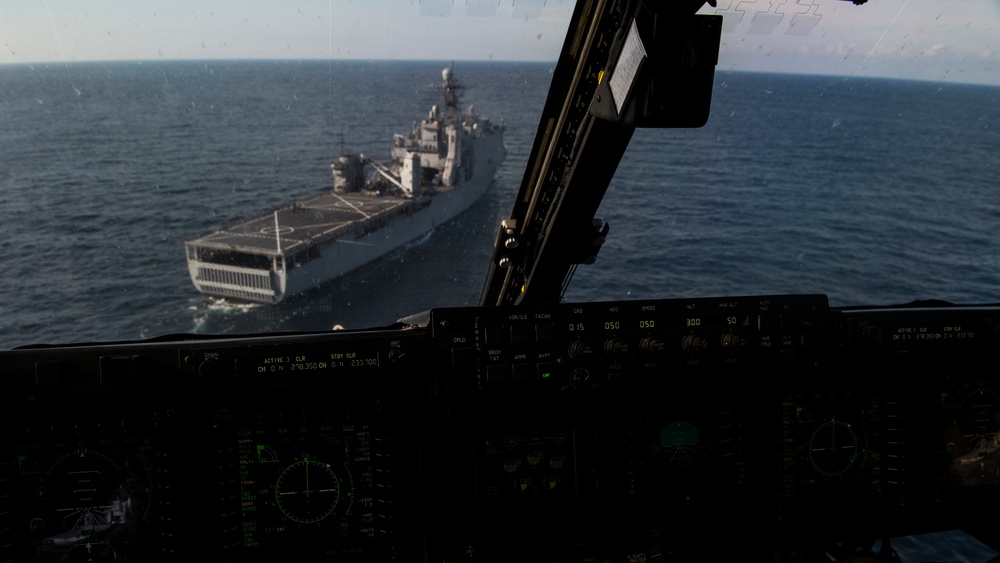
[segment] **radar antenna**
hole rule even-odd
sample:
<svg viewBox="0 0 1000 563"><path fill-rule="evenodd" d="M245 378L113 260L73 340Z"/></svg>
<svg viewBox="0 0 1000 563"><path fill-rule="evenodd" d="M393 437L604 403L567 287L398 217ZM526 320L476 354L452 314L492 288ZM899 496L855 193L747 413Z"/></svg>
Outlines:
<svg viewBox="0 0 1000 563"><path fill-rule="evenodd" d="M444 103L446 107L457 108L458 102L458 93L457 91L464 88L454 77L454 62L451 62L447 67L442 70L442 83L434 86L437 89L441 90Z"/></svg>

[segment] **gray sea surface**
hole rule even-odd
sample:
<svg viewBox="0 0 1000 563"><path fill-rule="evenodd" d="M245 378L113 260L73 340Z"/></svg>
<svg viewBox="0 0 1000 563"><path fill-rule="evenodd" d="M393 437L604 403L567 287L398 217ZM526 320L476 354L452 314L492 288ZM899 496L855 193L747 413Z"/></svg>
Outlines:
<svg viewBox="0 0 1000 563"><path fill-rule="evenodd" d="M330 189L329 163L344 150L386 157L394 133L407 130L439 101L430 86L447 62L231 61L3 65L0 70L0 247L6 268L0 280L0 345L145 338L170 333L245 333L386 325L405 315L435 307L477 304L498 222L506 217L519 188L554 65L538 63L457 63L455 71L476 111L506 124L507 157L490 192L468 212L420 240L346 276L273 307L247 306L198 295L188 277L181 241L216 227ZM596 265L580 267L564 298L575 301L782 293L826 293L833 305L889 304L932 298L967 303L1000 302L1000 251L994 229L1000 221L1000 200L995 187L1000 175L1000 88L870 79L719 72L708 125L696 130L638 130L598 213L612 226Z"/></svg>
<svg viewBox="0 0 1000 563"><path fill-rule="evenodd" d="M181 241L218 226L331 188L330 162L343 151L387 156L392 137L423 117L438 98L431 88L446 62L228 61L0 65L0 256L0 348L31 344L142 339L170 333L244 333L380 326L433 307L476 305L497 228L517 194L551 77L552 63L457 63L465 101L506 127L507 158L489 192L465 214L384 258L276 306L243 305L200 295L189 280ZM633 139L599 212L612 228L596 264L580 268L564 298L575 301L787 293L825 293L834 306L891 304L929 298L968 303L1000 303L999 193L1000 88L838 77L718 73L708 125L698 130L640 130ZM959 533L901 539L895 545L905 561L985 561L996 553Z"/></svg>

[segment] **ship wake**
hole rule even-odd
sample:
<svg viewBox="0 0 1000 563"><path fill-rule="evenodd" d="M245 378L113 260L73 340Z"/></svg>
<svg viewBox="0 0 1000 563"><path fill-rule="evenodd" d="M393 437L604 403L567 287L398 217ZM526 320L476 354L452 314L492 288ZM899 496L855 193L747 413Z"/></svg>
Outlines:
<svg viewBox="0 0 1000 563"><path fill-rule="evenodd" d="M195 333L202 333L211 320L220 317L241 316L265 306L265 304L233 301L218 297L209 297L206 304L192 305L188 308L194 312L192 331Z"/></svg>

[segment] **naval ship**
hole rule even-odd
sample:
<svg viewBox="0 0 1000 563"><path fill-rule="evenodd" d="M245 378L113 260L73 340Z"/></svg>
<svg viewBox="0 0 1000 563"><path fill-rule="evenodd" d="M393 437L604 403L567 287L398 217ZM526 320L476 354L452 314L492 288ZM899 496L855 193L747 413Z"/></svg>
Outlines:
<svg viewBox="0 0 1000 563"><path fill-rule="evenodd" d="M289 296L312 288L370 262L434 229L467 209L486 192L507 152L503 142L504 126L475 113L471 106L465 111L459 110L459 84L455 78L452 65L442 71L443 82L434 86L442 92L443 104L432 106L428 115L408 133L396 133L388 160L379 162L360 154L342 154L331 166L333 181L332 191L265 213L184 242L190 276L198 292L239 301L274 304Z"/></svg>

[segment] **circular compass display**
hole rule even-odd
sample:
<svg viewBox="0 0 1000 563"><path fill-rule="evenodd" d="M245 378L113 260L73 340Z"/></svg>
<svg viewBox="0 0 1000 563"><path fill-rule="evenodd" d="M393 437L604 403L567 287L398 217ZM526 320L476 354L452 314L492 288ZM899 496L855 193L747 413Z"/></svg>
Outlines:
<svg viewBox="0 0 1000 563"><path fill-rule="evenodd" d="M314 523L322 520L334 512L340 498L340 482L328 464L312 460L307 458L292 464L283 471L278 478L275 485L276 502L281 511L289 518L300 523Z"/></svg>
<svg viewBox="0 0 1000 563"><path fill-rule="evenodd" d="M849 423L834 418L816 428L810 438L809 445L809 459L816 470L823 475L836 476L844 473L850 469L857 459L860 447L857 437Z"/></svg>

